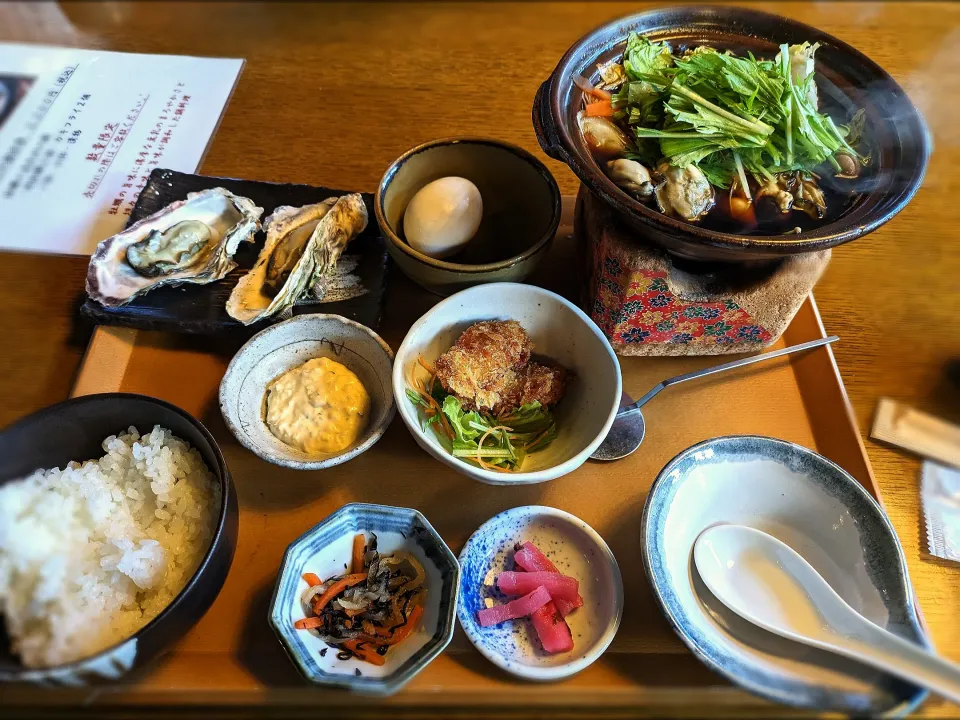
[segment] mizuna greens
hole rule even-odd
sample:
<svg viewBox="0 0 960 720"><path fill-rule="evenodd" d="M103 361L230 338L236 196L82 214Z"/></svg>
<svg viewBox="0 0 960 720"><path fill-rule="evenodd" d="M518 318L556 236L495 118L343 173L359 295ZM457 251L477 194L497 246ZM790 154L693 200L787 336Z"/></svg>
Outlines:
<svg viewBox="0 0 960 720"><path fill-rule="evenodd" d="M434 401L439 401L440 413L436 412L433 406L423 393L407 388L407 397L413 402L424 407L425 413L422 427L434 426L441 441L454 456L486 469L515 472L520 469L527 454L546 448L557 436L556 424L550 411L536 402L524 405L508 414L497 417L475 411L465 411L459 398L440 390L441 400L433 394Z"/></svg>
<svg viewBox="0 0 960 720"><path fill-rule="evenodd" d="M846 139L851 131L817 110L814 74L791 71L814 53L818 45L782 46L775 61L758 60L751 54L741 58L702 46L686 56L674 57L666 43L654 43L635 33L628 40L623 64L628 80L613 97L614 117L625 121L638 140L659 139L659 153L673 165L681 167L696 163L716 187L728 188L736 174L745 184L744 172L762 182L778 173L798 170L811 171L826 161L840 170L835 154L842 150L863 161Z"/></svg>
<svg viewBox="0 0 960 720"><path fill-rule="evenodd" d="M504 472L518 472L528 454L546 448L557 436L556 424L550 410L541 406L539 402L533 402L497 416L484 412L466 411L461 401L454 395L447 393L432 376L425 384L418 382L416 389L408 387L406 393L409 400L423 408L422 428L433 426L445 448L454 456L486 469Z"/></svg>
<svg viewBox="0 0 960 720"><path fill-rule="evenodd" d="M846 124L837 124L829 115L819 112L813 60L818 44L782 45L774 60L757 59L751 52L741 56L704 46L676 55L666 42L654 42L636 33L629 36L621 63L608 63L600 67L601 84L591 92L584 78L577 79L587 101L580 120L584 135L598 159L620 158L643 164L632 166L609 161L606 172L623 188L646 188L645 193L632 193L644 200L653 198L652 186L662 211L694 221L713 206L712 194L690 210L670 206L668 194L660 189L671 180L690 182L697 192L698 169L713 188L728 189L752 204L756 192L775 198L783 214L796 207L821 218L825 207L816 181L826 173L843 178L855 177L870 159L856 148L863 126L862 109ZM624 134L621 149L612 140L617 129ZM685 173L667 174L669 167L687 169ZM692 195L687 186L673 196ZM620 181L632 172L634 179Z"/></svg>

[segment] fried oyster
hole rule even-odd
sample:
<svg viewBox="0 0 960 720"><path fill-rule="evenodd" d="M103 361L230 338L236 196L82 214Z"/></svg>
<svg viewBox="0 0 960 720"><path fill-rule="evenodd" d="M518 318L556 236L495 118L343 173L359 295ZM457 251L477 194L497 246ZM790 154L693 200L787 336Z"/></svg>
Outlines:
<svg viewBox="0 0 960 720"><path fill-rule="evenodd" d="M522 405L538 401L545 408L558 402L573 374L561 367L551 367L530 361L532 345L526 332L516 320L479 322L468 328L451 348L436 360L436 376L446 391L457 396L467 409L475 409L498 414L516 409Z"/></svg>

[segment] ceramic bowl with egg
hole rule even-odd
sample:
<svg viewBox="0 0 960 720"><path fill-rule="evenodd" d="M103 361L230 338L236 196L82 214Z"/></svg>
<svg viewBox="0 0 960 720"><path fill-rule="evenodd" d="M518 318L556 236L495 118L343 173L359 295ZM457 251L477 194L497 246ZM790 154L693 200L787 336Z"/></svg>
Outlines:
<svg viewBox="0 0 960 720"><path fill-rule="evenodd" d="M615 557L598 533L574 515L554 508L542 506L525 506L508 510L494 517L478 529L467 542L459 556L461 571L458 619L469 639L482 655L505 671L527 679L544 681L557 680L577 673L592 664L610 645L619 627L623 606L622 578ZM541 550L560 573L577 579L583 604L564 616L573 640L573 650L551 654L544 651L531 620L523 618L484 628L478 618L479 610L515 599L502 595L494 580L499 573L514 570L515 547L528 542Z"/></svg>
<svg viewBox="0 0 960 720"><path fill-rule="evenodd" d="M366 451L382 436L394 415L395 407L391 390L392 350L372 329L341 316L324 314L304 314L276 324L262 331L249 340L233 358L220 385L219 396L220 408L227 425L242 445L270 463L295 469L316 470L334 466L347 461ZM309 451L310 445L299 447L284 442L268 425L267 392L278 378L310 361L323 358L343 366L362 386L369 398L364 421L354 439L346 446L334 451Z"/></svg>
<svg viewBox="0 0 960 720"><path fill-rule="evenodd" d="M727 436L704 441L680 453L661 470L647 497L641 529L643 561L656 598L681 639L706 665L746 689L771 700L806 709L857 716L908 715L926 695L926 690L859 663L775 636L738 617L710 594L690 560L694 542L702 531L716 524L731 523L757 528L788 544L803 556L850 606L874 623L922 647L930 647L919 621L903 551L891 523L879 505L855 479L827 458L793 443L760 436Z"/></svg>
<svg viewBox="0 0 960 720"><path fill-rule="evenodd" d="M560 190L547 168L529 152L507 143L485 138L448 138L425 143L406 152L386 170L375 197L375 212L390 255L406 275L428 290L444 296L479 283L523 280L532 272L547 251L560 222Z"/></svg>
<svg viewBox="0 0 960 720"><path fill-rule="evenodd" d="M607 435L618 409L622 386L619 362L604 334L577 306L557 294L535 286L515 283L492 283L472 287L443 300L413 324L398 351L393 370L393 392L401 417L418 444L431 455L455 470L481 482L498 485L532 484L551 480L571 472L581 466ZM441 442L433 426L424 426L419 407L407 395L410 379L419 369L420 359L430 364L451 347L469 326L484 320L515 320L523 327L532 342L534 355L561 365L576 374L552 411L557 425L557 438L543 450L529 453L518 472L503 473L478 467L452 455Z"/></svg>
<svg viewBox="0 0 960 720"><path fill-rule="evenodd" d="M453 637L459 584L459 565L456 558L424 516L416 510L375 504L352 503L346 505L295 540L284 555L270 608L269 621L289 657L308 681L321 685L331 685L371 694L389 694L395 692L431 662L448 644ZM302 576L309 571L324 579L343 574L345 564L350 562L353 537L358 534L376 534L379 552L384 555L402 550L415 556L425 570L424 612L418 625L408 637L386 651L384 664L379 666L350 657L341 660L336 649L328 646L315 630L296 630L293 623L306 616L301 597L308 587Z"/></svg>

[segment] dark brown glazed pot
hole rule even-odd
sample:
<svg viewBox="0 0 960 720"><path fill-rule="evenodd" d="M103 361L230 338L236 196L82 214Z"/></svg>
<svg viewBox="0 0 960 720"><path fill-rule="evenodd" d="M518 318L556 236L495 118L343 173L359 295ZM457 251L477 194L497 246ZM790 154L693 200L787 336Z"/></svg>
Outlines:
<svg viewBox="0 0 960 720"><path fill-rule="evenodd" d="M164 401L143 395L123 393L105 393L78 397L50 406L24 418L0 432L0 485L28 475L39 468L63 467L72 460L82 461L103 456L103 439L134 426L143 435L159 424L198 450L207 466L219 482L222 499L211 544L191 579L167 607L131 637L90 657L54 667L33 669L24 667L13 653L0 619L0 683L13 682L77 686L115 683L125 674L148 664L170 647L197 623L217 597L224 583L236 550L239 518L237 494L222 454L214 438L204 425L183 410Z"/></svg>
<svg viewBox="0 0 960 720"><path fill-rule="evenodd" d="M533 121L541 148L550 156L567 164L590 191L614 208L639 235L677 255L695 260L718 261L769 260L791 254L821 250L854 240L890 220L910 201L922 182L930 150L929 135L922 118L902 88L881 67L848 44L807 25L772 14L734 7L692 6L656 10L616 20L588 34L572 46L561 59L551 76L541 85L534 100ZM872 165L857 182L860 194L840 217L818 228L788 236L736 235L714 231L667 216L627 195L609 180L594 161L576 122L582 98L571 77L578 73L597 81L596 64L621 57L627 36L633 30L657 41L667 40L675 47L708 44L721 49L749 50L759 57L774 57L781 43L798 44L805 41L821 43L816 55L817 83L820 97L841 108L847 118L859 107L866 108L867 133L874 145Z"/></svg>

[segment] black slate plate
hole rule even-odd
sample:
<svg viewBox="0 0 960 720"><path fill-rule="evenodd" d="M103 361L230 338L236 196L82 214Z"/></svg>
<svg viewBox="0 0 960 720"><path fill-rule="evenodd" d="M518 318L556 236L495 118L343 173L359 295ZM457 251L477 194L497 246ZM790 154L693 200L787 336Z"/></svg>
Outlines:
<svg viewBox="0 0 960 720"><path fill-rule="evenodd" d="M240 277L253 266L264 243L264 234L259 232L254 243L243 243L234 258L240 266L223 279L207 285L186 284L178 287L161 287L136 298L126 305L114 308L103 306L87 297L81 308L82 314L102 324L118 325L142 329L206 334L245 328L242 324L230 317L225 308L227 299ZM173 202L185 199L188 193L219 187L248 198L264 209L263 220L279 205L301 206L350 192L320 187L203 176L156 168L142 191L128 221L128 225L154 213ZM367 229L350 243L343 258L355 256L359 263L353 273L358 276L367 292L360 296L342 301L296 305L294 314L321 312L341 315L377 330L388 269L386 248L375 219L372 194L362 193L369 219ZM249 331L257 331L279 319L275 317L248 326Z"/></svg>

